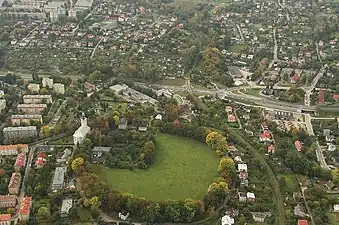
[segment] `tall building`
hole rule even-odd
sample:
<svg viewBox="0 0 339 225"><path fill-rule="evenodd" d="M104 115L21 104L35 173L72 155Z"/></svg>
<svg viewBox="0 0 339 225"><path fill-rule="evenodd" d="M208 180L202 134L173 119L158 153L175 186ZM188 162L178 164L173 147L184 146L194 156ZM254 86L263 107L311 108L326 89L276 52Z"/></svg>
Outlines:
<svg viewBox="0 0 339 225"><path fill-rule="evenodd" d="M16 155L22 152L27 153L28 151L28 145L26 144L18 144L16 145L0 145L0 154L1 156L12 155Z"/></svg>
<svg viewBox="0 0 339 225"><path fill-rule="evenodd" d="M16 196L14 195L1 195L0 198L0 208L4 208L15 207L16 205Z"/></svg>
<svg viewBox="0 0 339 225"><path fill-rule="evenodd" d="M17 108L18 110L19 111L23 113L32 114L38 114L40 113L47 108L47 105L45 104L18 104Z"/></svg>
<svg viewBox="0 0 339 225"><path fill-rule="evenodd" d="M11 119L11 124L14 125L21 125L23 123L28 125L32 125L31 124L32 121L37 122L41 124L42 124L42 116L37 114L31 114L33 115L26 114L24 115L12 115L10 119Z"/></svg>
<svg viewBox="0 0 339 225"><path fill-rule="evenodd" d="M53 79L49 78L46 78L46 77L42 79L42 85L44 88L49 87L47 88L52 88L53 86Z"/></svg>
<svg viewBox="0 0 339 225"><path fill-rule="evenodd" d="M0 225L10 225L11 223L11 214L0 214Z"/></svg>
<svg viewBox="0 0 339 225"><path fill-rule="evenodd" d="M28 137L36 137L37 135L37 131L36 126L29 126L25 127L5 127L3 130L3 135L5 139L11 142L20 139Z"/></svg>
<svg viewBox="0 0 339 225"><path fill-rule="evenodd" d="M24 94L23 99L24 104L38 104L42 103L46 104L54 102L52 100L52 99L51 95L25 95Z"/></svg>
<svg viewBox="0 0 339 225"><path fill-rule="evenodd" d="M64 84L59 83L55 83L53 86L53 91L57 93L58 94L64 94L65 92L65 88Z"/></svg>
<svg viewBox="0 0 339 225"><path fill-rule="evenodd" d="M57 190L63 188L65 184L65 174L67 171L67 167L56 167L55 169L54 178L53 176L52 190Z"/></svg>

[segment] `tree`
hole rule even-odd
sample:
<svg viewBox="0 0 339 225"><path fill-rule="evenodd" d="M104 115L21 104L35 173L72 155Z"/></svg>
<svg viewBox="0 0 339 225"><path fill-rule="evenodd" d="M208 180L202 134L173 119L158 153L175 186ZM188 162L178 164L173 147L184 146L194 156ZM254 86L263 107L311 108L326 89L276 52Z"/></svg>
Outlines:
<svg viewBox="0 0 339 225"><path fill-rule="evenodd" d="M73 171L75 171L84 164L84 159L80 157L77 158L72 161L71 167Z"/></svg>
<svg viewBox="0 0 339 225"><path fill-rule="evenodd" d="M17 211L16 210L15 208L7 208L7 211L6 209L7 214L8 214L15 215L13 214Z"/></svg>
<svg viewBox="0 0 339 225"><path fill-rule="evenodd" d="M167 116L167 120L170 121L175 121L173 120L178 119L179 115L179 109L177 105L172 103L168 104L167 104L165 108L165 115Z"/></svg>
<svg viewBox="0 0 339 225"><path fill-rule="evenodd" d="M334 183L338 185L339 183L339 168L338 168L334 170L332 170L332 179Z"/></svg>
<svg viewBox="0 0 339 225"><path fill-rule="evenodd" d="M40 93L43 94L47 94L48 92L46 88L41 88Z"/></svg>
<svg viewBox="0 0 339 225"><path fill-rule="evenodd" d="M46 137L50 135L50 130L49 126L46 125L46 126L41 127L41 131L44 136Z"/></svg>
<svg viewBox="0 0 339 225"><path fill-rule="evenodd" d="M217 132L211 132L206 136L206 140L205 141L210 147L218 152L225 152L227 149L227 142L225 137Z"/></svg>
<svg viewBox="0 0 339 225"><path fill-rule="evenodd" d="M101 203L99 197L95 196L93 197L89 200L90 206L91 204L91 209L92 211L96 211L101 205Z"/></svg>
<svg viewBox="0 0 339 225"><path fill-rule="evenodd" d="M218 172L225 180L229 182L233 178L236 173L235 164L232 158L229 157L225 157L221 159L218 168Z"/></svg>
<svg viewBox="0 0 339 225"><path fill-rule="evenodd" d="M49 224L53 221L51 221L51 218L52 220L50 211L47 207L43 206L41 207L40 207L36 215L36 219L39 225L40 224Z"/></svg>

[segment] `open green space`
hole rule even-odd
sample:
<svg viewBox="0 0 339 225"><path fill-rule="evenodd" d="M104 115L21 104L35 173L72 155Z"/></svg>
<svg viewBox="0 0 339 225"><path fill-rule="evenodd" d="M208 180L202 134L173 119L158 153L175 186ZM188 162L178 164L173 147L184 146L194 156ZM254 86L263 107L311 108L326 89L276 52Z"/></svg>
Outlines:
<svg viewBox="0 0 339 225"><path fill-rule="evenodd" d="M124 170L107 168L101 165L96 165L95 171L104 181L115 189L124 192L128 192L147 199L159 201L162 200L182 200L188 198L201 199L217 174L218 158L215 153L206 145L191 139L164 134L158 134L156 137L156 156L154 164L148 170Z"/></svg>
<svg viewBox="0 0 339 225"><path fill-rule="evenodd" d="M278 175L278 179L282 177L284 178L286 182L286 186L282 188L285 191L289 193L297 192L300 191L299 187L298 182L294 174L290 174L284 173L285 174L280 174Z"/></svg>
<svg viewBox="0 0 339 225"><path fill-rule="evenodd" d="M247 46L243 45L233 45L229 47L228 51L235 53L239 53Z"/></svg>
<svg viewBox="0 0 339 225"><path fill-rule="evenodd" d="M339 221L338 223L336 215L335 213L328 213L329 223L331 225L339 225Z"/></svg>
<svg viewBox="0 0 339 225"><path fill-rule="evenodd" d="M67 136L56 140L50 141L49 142L50 145L66 145L73 144L73 136Z"/></svg>
<svg viewBox="0 0 339 225"><path fill-rule="evenodd" d="M247 89L245 90L240 91L242 92L242 93L254 96L260 96L259 93L260 93L260 89Z"/></svg>

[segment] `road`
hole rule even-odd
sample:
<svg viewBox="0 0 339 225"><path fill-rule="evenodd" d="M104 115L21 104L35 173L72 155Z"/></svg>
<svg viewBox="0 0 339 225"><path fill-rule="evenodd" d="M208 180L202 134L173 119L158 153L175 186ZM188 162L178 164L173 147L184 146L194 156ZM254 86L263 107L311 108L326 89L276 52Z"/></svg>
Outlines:
<svg viewBox="0 0 339 225"><path fill-rule="evenodd" d="M104 39L102 38L101 37L99 41L93 50L91 55L90 58L91 60L93 58L96 50L102 41Z"/></svg>
<svg viewBox="0 0 339 225"><path fill-rule="evenodd" d="M322 151L318 141L317 139L316 144L317 144L316 155L317 159L320 164L321 167L325 169L330 170L330 168L327 164ZM308 133L312 136L315 136L313 129L313 127L311 121L311 116L308 114L306 114L305 117L305 121Z"/></svg>
<svg viewBox="0 0 339 225"><path fill-rule="evenodd" d="M306 106L310 106L311 102L310 97L312 92L315 88L315 87L319 80L323 75L325 71L326 65L322 67L316 76L313 80L310 86L309 87L305 87L304 89L305 93L305 98L304 102Z"/></svg>
<svg viewBox="0 0 339 225"><path fill-rule="evenodd" d="M241 29L239 25L237 24L236 26L240 35L242 42L245 43L245 42Z"/></svg>

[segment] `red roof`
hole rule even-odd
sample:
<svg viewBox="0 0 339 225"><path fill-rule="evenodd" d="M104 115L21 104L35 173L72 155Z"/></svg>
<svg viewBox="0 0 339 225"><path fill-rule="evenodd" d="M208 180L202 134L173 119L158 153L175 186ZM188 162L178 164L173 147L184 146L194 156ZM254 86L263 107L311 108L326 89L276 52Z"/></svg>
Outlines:
<svg viewBox="0 0 339 225"><path fill-rule="evenodd" d="M12 220L11 219L11 215L9 214L0 214L0 222L4 222Z"/></svg>
<svg viewBox="0 0 339 225"><path fill-rule="evenodd" d="M275 149L274 145L270 145L269 147L268 145L268 152L271 152L275 150Z"/></svg>
<svg viewBox="0 0 339 225"><path fill-rule="evenodd" d="M333 96L332 96L334 100L339 100L339 94L333 94Z"/></svg>
<svg viewBox="0 0 339 225"><path fill-rule="evenodd" d="M233 115L228 115L228 117L227 121L230 122L236 122L236 117Z"/></svg>
<svg viewBox="0 0 339 225"><path fill-rule="evenodd" d="M299 151L301 151L302 145L300 141L298 140L296 141L295 142L295 148Z"/></svg>
<svg viewBox="0 0 339 225"><path fill-rule="evenodd" d="M319 96L318 94L319 102L319 103L324 104L325 102L325 92L322 88L320 91L319 89Z"/></svg>
<svg viewBox="0 0 339 225"><path fill-rule="evenodd" d="M37 158L45 158L46 159L47 158L47 154L43 152L39 152L37 155Z"/></svg>
<svg viewBox="0 0 339 225"><path fill-rule="evenodd" d="M35 163L36 166L43 166L46 160L47 159L43 158L39 157L39 159L38 157Z"/></svg>
<svg viewBox="0 0 339 225"><path fill-rule="evenodd" d="M25 166L26 160L26 155L25 153L22 153L18 154L18 155L16 159L15 166L17 167L21 167Z"/></svg>
<svg viewBox="0 0 339 225"><path fill-rule="evenodd" d="M291 82L297 82L298 81L300 77L296 74L291 78Z"/></svg>
<svg viewBox="0 0 339 225"><path fill-rule="evenodd" d="M21 204L19 212L22 215L28 215L30 213L31 199L33 198L29 197L26 196L26 198L25 196Z"/></svg>
<svg viewBox="0 0 339 225"><path fill-rule="evenodd" d="M306 220L298 220L298 225L308 225L308 221Z"/></svg>
<svg viewBox="0 0 339 225"><path fill-rule="evenodd" d="M0 145L0 150L13 150L22 149L26 149L24 150L28 149L28 145L26 144L19 144L15 145Z"/></svg>
<svg viewBox="0 0 339 225"><path fill-rule="evenodd" d="M12 173L11 179L9 183L8 188L15 188L19 186L20 186L21 176L21 174L19 173Z"/></svg>
<svg viewBox="0 0 339 225"><path fill-rule="evenodd" d="M269 131L265 130L262 135L264 135L264 137L269 138L271 138L271 133Z"/></svg>
<svg viewBox="0 0 339 225"><path fill-rule="evenodd" d="M12 201L16 200L16 196L14 195L0 195L0 202L3 202Z"/></svg>

